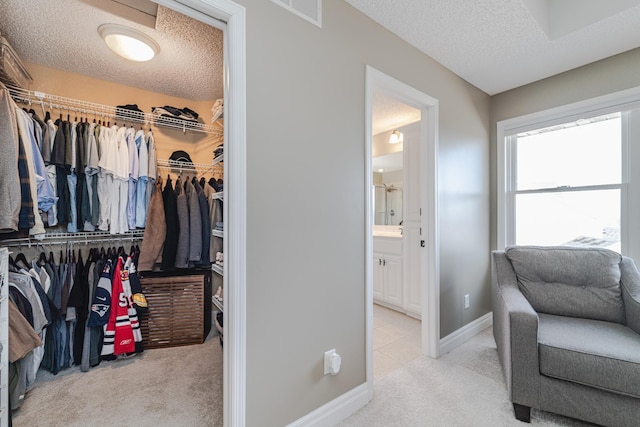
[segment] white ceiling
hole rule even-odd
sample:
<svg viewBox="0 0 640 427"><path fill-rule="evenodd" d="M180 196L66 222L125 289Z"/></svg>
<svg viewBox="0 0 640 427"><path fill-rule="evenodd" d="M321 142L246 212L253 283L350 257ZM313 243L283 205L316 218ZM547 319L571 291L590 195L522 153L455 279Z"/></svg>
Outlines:
<svg viewBox="0 0 640 427"><path fill-rule="evenodd" d="M491 95L557 74L640 46L640 0L423 0L345 0L386 28L425 53L467 81Z"/></svg>
<svg viewBox="0 0 640 427"><path fill-rule="evenodd" d="M403 103L400 101L385 94L379 92L374 89L372 111L372 116L373 136L383 132L393 130L400 127L421 120L421 114L420 110Z"/></svg>
<svg viewBox="0 0 640 427"><path fill-rule="evenodd" d="M223 98L223 78L222 31L161 6L157 6L157 18L151 17L152 27L132 21L110 12L126 9L121 3L138 4L140 8L150 5L155 10L155 5L147 0L55 0L0 0L0 30L23 60L126 85L196 101ZM160 53L149 62L139 63L128 61L111 52L98 34L97 27L105 22L126 25L143 32L160 44ZM134 10L125 10L124 16L134 17L142 14Z"/></svg>

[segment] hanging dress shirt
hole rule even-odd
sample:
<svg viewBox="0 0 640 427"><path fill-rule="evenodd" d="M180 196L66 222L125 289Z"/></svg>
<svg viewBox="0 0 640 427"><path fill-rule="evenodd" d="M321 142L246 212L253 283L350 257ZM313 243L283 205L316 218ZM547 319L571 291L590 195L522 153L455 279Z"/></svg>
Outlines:
<svg viewBox="0 0 640 427"><path fill-rule="evenodd" d="M129 159L128 188L127 215L128 230L135 230L136 226L136 212L137 184L139 177L139 162L138 147L136 143L135 134L135 128L131 127L127 130L125 135L128 149Z"/></svg>
<svg viewBox="0 0 640 427"><path fill-rule="evenodd" d="M146 223L147 197L147 190L149 166L149 160L147 142L144 136L144 130L139 130L135 136L135 143L138 150L138 165L139 163L136 197L135 224L135 228L144 228Z"/></svg>

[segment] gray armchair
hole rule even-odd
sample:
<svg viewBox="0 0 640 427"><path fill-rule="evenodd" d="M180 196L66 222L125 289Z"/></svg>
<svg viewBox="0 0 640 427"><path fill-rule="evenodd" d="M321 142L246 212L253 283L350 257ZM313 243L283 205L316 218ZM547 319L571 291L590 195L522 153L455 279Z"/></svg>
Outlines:
<svg viewBox="0 0 640 427"><path fill-rule="evenodd" d="M520 246L492 252L492 281L493 331L509 394L517 420L529 422L531 407L607 426L640 426L640 274L633 260L608 250L588 248Z"/></svg>

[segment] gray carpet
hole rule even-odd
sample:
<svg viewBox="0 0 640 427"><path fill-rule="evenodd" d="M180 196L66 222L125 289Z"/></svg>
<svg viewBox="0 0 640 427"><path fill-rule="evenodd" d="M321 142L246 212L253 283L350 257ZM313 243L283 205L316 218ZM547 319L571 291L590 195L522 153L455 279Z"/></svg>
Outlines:
<svg viewBox="0 0 640 427"><path fill-rule="evenodd" d="M450 353L436 360L421 356L375 382L373 401L339 425L343 427L356 426L493 426L526 426L515 419L500 367L495 343L490 327ZM545 412L532 410L531 426L585 426L590 424Z"/></svg>
<svg viewBox="0 0 640 427"><path fill-rule="evenodd" d="M38 373L35 387L28 392L21 408L13 414L13 427L96 426L221 426L223 418L223 373L222 352L218 339L212 332L204 344L162 349L148 350L131 358L102 363L85 374L76 367L64 370L55 376L42 369Z"/></svg>

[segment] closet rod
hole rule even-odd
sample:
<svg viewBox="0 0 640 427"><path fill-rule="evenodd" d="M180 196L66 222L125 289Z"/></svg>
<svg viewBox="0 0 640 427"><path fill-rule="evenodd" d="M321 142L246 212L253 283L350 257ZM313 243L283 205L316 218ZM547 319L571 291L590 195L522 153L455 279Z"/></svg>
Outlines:
<svg viewBox="0 0 640 427"><path fill-rule="evenodd" d="M6 86L14 101L25 104L31 105L35 103L51 109L65 110L76 113L81 113L98 117L102 117L127 122L133 122L147 124L180 130L184 132L189 131L199 132L221 136L224 131L220 128L215 126L191 122L171 117L167 117L152 113L138 112L90 102L68 98L37 91L33 91L10 86Z"/></svg>
<svg viewBox="0 0 640 427"><path fill-rule="evenodd" d="M72 243L97 244L108 241L110 242L117 241L125 242L139 240L143 238L144 230L137 230L115 235L106 232L79 232L77 233L51 232L35 237L8 239L0 241L0 247L20 247L25 246L29 247L45 243L52 245L61 245L72 242Z"/></svg>

